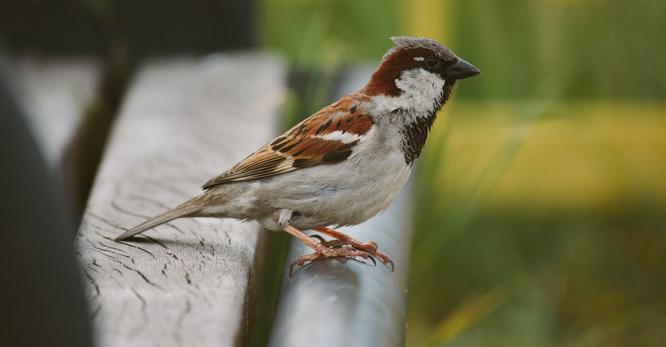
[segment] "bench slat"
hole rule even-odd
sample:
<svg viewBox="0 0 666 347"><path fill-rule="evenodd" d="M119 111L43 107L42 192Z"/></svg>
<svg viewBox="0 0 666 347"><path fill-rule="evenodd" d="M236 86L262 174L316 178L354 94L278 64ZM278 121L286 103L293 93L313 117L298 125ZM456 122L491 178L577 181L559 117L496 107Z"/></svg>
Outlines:
<svg viewBox="0 0 666 347"><path fill-rule="evenodd" d="M284 95L285 67L273 58L257 54L216 55L205 59L185 58L156 61L146 64L135 78L113 130L77 239L77 246L87 283L97 340L101 345L128 346L212 345L227 346L242 344L247 339L249 290L255 264L255 249L262 235L257 224L231 220L207 219L182 219L160 226L129 242L117 243L109 240L124 230L201 192L201 184L226 169L270 139L277 128L278 110Z"/></svg>
<svg viewBox="0 0 666 347"><path fill-rule="evenodd" d="M411 234L411 199L413 183L411 179L386 212L358 226L339 229L362 241L376 241L381 250L389 254L395 263L395 273L391 271L378 262L377 268L352 261L328 260L315 262L295 271L294 275L290 278L286 269L271 335L270 347L330 346L403 346L407 311L406 304L407 277L409 264L409 249ZM369 78L372 70L365 68L350 71L343 80L338 97L361 87ZM287 266L298 256L313 252L299 241L291 240Z"/></svg>

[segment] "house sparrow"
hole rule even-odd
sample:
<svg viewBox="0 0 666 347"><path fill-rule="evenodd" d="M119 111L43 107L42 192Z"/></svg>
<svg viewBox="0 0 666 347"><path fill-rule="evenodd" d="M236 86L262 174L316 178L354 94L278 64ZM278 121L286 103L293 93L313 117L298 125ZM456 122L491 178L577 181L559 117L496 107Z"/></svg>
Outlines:
<svg viewBox="0 0 666 347"><path fill-rule="evenodd" d="M437 113L450 97L456 81L479 74L478 69L457 56L445 46L430 38L392 37L394 45L384 56L379 66L363 89L344 97L309 117L218 176L203 184L204 192L174 208L148 220L116 237L117 242L177 218L188 217L211 217L255 220L269 230L286 231L313 249L314 253L299 257L294 263L300 266L314 260L335 257L371 259L378 258L393 269L389 256L379 250L375 242L364 243L331 228L359 224L385 210L405 183L422 149ZM307 228L335 238L329 242L318 236L311 237L303 233Z"/></svg>

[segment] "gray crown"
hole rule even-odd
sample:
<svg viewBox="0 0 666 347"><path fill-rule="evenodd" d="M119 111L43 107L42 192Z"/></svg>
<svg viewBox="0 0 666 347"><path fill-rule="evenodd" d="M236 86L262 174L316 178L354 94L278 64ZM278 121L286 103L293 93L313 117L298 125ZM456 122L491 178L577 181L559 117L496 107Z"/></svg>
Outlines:
<svg viewBox="0 0 666 347"><path fill-rule="evenodd" d="M399 49L420 48L425 48L431 50L441 57L455 57L455 55L449 48L433 39L420 37L400 36L395 36L390 38L394 42L394 47L393 47L387 51L382 60L383 62L389 56Z"/></svg>

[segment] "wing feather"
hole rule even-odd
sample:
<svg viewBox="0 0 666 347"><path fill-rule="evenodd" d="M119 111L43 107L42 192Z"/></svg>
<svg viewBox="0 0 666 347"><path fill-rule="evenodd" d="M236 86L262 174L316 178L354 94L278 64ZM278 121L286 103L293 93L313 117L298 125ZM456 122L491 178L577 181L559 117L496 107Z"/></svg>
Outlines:
<svg viewBox="0 0 666 347"><path fill-rule="evenodd" d="M227 171L204 184L203 189L209 189L215 186L231 182L248 181L274 176L309 167L340 162L350 156L363 135L367 134L374 124L372 117L363 110L362 104L370 99L366 96L358 93L346 97L330 105L299 123L286 132L235 165Z"/></svg>

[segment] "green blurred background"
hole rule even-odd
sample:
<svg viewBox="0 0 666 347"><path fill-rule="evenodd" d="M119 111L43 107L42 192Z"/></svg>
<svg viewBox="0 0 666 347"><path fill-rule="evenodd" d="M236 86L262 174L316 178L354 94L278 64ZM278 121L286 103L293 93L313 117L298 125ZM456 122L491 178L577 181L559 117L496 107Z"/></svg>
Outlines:
<svg viewBox="0 0 666 347"><path fill-rule="evenodd" d="M314 71L306 97L296 98L297 110L313 110L327 102L330 77L339 67L365 61L376 63L390 45L389 36L407 34L437 38L483 71L483 75L460 83L453 100L440 115L419 165L419 181L409 295L408 346L662 346L666 344L666 65L666 2L655 0L446 0L362 0L263 0L259 17L261 45L286 55L297 69Z"/></svg>

